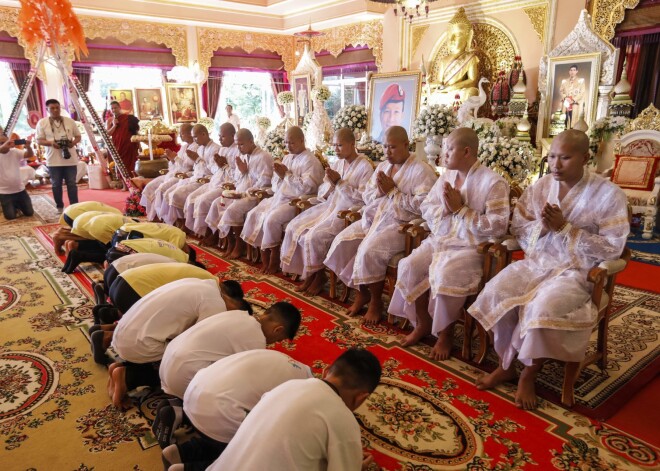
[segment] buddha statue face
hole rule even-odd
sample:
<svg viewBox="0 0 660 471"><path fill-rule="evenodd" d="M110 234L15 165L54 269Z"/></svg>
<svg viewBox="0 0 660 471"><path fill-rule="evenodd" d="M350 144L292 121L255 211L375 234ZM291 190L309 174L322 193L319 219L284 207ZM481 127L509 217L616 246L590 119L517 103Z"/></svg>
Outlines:
<svg viewBox="0 0 660 471"><path fill-rule="evenodd" d="M450 53L455 54L459 54L465 51L468 47L472 37L472 31L471 26L466 26L462 24L455 24L449 26L448 33L448 38L447 43Z"/></svg>

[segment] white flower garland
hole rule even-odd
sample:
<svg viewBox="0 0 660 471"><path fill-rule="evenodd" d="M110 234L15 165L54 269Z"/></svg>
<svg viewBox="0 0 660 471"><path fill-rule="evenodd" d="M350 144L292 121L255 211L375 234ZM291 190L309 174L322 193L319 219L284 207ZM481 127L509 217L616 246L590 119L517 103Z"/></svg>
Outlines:
<svg viewBox="0 0 660 471"><path fill-rule="evenodd" d="M294 97L292 92L290 91L283 91L277 94L277 103L281 105L285 105L290 104L294 102Z"/></svg>

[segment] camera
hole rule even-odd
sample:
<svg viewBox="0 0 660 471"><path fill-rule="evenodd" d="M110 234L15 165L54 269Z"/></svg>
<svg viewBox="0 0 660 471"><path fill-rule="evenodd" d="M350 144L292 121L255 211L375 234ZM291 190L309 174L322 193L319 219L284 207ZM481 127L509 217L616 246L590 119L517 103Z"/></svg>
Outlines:
<svg viewBox="0 0 660 471"><path fill-rule="evenodd" d="M16 139L15 141L14 139L14 144L18 146L19 145L25 145L27 144L27 140L25 139Z"/></svg>
<svg viewBox="0 0 660 471"><path fill-rule="evenodd" d="M71 158L71 154L69 149L69 145L70 141L66 138L62 138L55 141L60 147L62 152L62 158L67 159Z"/></svg>

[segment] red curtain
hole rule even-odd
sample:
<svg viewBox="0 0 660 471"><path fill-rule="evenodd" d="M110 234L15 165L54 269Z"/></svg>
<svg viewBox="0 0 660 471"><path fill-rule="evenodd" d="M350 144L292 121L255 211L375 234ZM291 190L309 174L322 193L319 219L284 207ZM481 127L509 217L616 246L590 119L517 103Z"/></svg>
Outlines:
<svg viewBox="0 0 660 471"><path fill-rule="evenodd" d="M660 32L635 35L627 31L625 36L615 37L612 42L617 47L621 48L621 54L617 70L617 80L620 79L623 67L624 57L626 61L627 79L631 85L630 95L635 105L632 115L634 117L647 108L650 103L654 103L656 107L659 106L660 88Z"/></svg>
<svg viewBox="0 0 660 471"><path fill-rule="evenodd" d="M44 115L44 110L42 105L41 88L40 80L36 77L26 99L26 104L28 111L35 111L42 116ZM26 62L12 62L10 65L11 72L18 87L21 88L28 77L30 69L30 64Z"/></svg>
<svg viewBox="0 0 660 471"><path fill-rule="evenodd" d="M215 119L219 103L219 100L222 86L223 76L223 71L209 70L208 74L208 78L202 88L202 98L207 107L207 113L210 118Z"/></svg>
<svg viewBox="0 0 660 471"><path fill-rule="evenodd" d="M281 91L290 91L290 85L288 81L286 72L280 71L275 72L271 72L271 81L273 93L275 98L275 102L282 118L285 116L284 107L277 102L277 96Z"/></svg>
<svg viewBox="0 0 660 471"><path fill-rule="evenodd" d="M82 86L83 90L88 93L90 87L92 67L74 66L74 72Z"/></svg>

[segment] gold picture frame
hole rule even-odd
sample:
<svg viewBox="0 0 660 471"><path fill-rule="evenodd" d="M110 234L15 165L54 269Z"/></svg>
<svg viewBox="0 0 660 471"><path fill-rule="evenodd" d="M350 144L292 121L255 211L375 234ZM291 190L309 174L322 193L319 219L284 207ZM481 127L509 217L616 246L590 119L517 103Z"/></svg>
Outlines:
<svg viewBox="0 0 660 471"><path fill-rule="evenodd" d="M367 132L376 142L382 142L387 127L400 124L410 135L412 128L413 122L419 110L422 75L420 71L405 71L393 73L375 73L368 75L369 91L367 99ZM379 119L374 119L377 111Z"/></svg>
<svg viewBox="0 0 660 471"><path fill-rule="evenodd" d="M110 102L117 101L119 104L123 114L134 114L134 93L133 89L109 89L108 93L110 97Z"/></svg>
<svg viewBox="0 0 660 471"><path fill-rule="evenodd" d="M168 117L172 125L195 122L200 118L200 105L197 85L190 83L167 83L166 90L168 109Z"/></svg>
<svg viewBox="0 0 660 471"><path fill-rule="evenodd" d="M588 127L595 121L601 70L601 54L597 52L584 54L555 57L550 57L548 63L548 71L546 96L545 123L544 136L548 136L552 117L555 112L560 111L564 116L566 129L572 128L579 120L583 112Z"/></svg>
<svg viewBox="0 0 660 471"><path fill-rule="evenodd" d="M163 94L161 88L137 88L134 90L135 104L135 114L140 120L163 119L164 117L164 111Z"/></svg>
<svg viewBox="0 0 660 471"><path fill-rule="evenodd" d="M311 87L311 78L310 74L300 74L296 75L291 75L291 81L294 98L294 102L293 104L295 121L297 126L302 127L307 114L312 112Z"/></svg>

